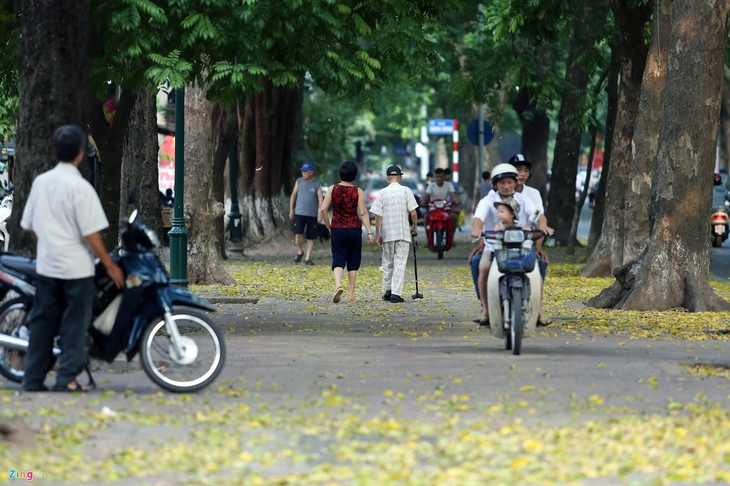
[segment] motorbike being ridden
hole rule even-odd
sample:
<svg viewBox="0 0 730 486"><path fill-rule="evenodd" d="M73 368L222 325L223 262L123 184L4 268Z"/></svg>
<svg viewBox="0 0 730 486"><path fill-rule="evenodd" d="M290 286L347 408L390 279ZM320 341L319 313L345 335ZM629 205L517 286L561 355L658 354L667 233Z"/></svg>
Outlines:
<svg viewBox="0 0 730 486"><path fill-rule="evenodd" d="M711 241L713 247L720 247L728 237L730 226L730 220L728 210L730 204L728 190L722 183L722 178L720 174L714 173L712 207L710 221Z"/></svg>
<svg viewBox="0 0 730 486"><path fill-rule="evenodd" d="M526 249L523 245L529 239L540 239L544 234L539 230L524 230L518 227L512 227L501 230L484 232L484 238L491 241L494 249L495 256L489 271L487 285L489 322L492 334L496 337L505 339L505 350L511 350L515 356L521 353L522 338L531 336L535 329L541 304L541 278L537 262L537 252L534 246Z"/></svg>
<svg viewBox="0 0 730 486"><path fill-rule="evenodd" d="M436 252L438 259L443 259L444 253L452 248L455 229L451 208L452 204L451 201L444 199L436 199L428 202L429 210L425 222L428 247L432 252Z"/></svg>
<svg viewBox="0 0 730 486"><path fill-rule="evenodd" d="M92 323L88 333L90 357L112 362L122 351L130 362L139 353L142 367L150 379L162 388L174 392L192 392L204 388L215 380L223 368L226 352L223 334L205 314L193 310L215 311L213 306L188 291L171 286L169 274L154 251L160 245L156 234L137 218L136 209L127 222L121 236L122 245L110 255L123 270L126 277L124 289L118 289L101 264L96 265L95 286ZM0 306L0 373L11 381L20 383L24 375L25 354L28 346L28 332L26 318L33 304L35 289L32 284L35 277L35 260L3 254L0 258L0 282L19 295ZM57 356L63 352L57 340L53 354ZM91 385L95 384L87 366Z"/></svg>

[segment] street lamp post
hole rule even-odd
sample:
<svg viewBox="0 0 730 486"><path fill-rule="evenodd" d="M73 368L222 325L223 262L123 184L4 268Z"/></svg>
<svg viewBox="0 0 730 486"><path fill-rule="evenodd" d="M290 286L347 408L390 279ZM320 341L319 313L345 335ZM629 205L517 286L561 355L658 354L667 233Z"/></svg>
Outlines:
<svg viewBox="0 0 730 486"><path fill-rule="evenodd" d="M239 167L237 155L237 141L233 141L229 157L229 170L230 180L231 202L231 207L229 215L229 233L231 242L238 242L242 241L242 232L241 223L242 215L239 208L237 188L238 182Z"/></svg>
<svg viewBox="0 0 730 486"><path fill-rule="evenodd" d="M184 130L185 126L184 113L184 87L175 89L175 173L174 196L174 206L172 220L172 227L169 233L170 247L170 276L172 285L188 286L187 271L187 239L188 233L185 227L184 214Z"/></svg>

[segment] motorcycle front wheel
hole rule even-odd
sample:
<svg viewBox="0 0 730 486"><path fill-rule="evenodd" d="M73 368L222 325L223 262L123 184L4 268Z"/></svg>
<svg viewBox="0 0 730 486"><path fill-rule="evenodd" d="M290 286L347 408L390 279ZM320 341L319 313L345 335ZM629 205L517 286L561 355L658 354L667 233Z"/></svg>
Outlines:
<svg viewBox="0 0 730 486"><path fill-rule="evenodd" d="M513 355L519 355L521 352L521 345L523 330L523 319L522 296L522 288L516 287L511 287L511 327L512 349Z"/></svg>
<svg viewBox="0 0 730 486"><path fill-rule="evenodd" d="M436 238L437 246L436 245L437 252L437 259L443 259L444 255L445 241L445 230L436 230Z"/></svg>
<svg viewBox="0 0 730 486"><path fill-rule="evenodd" d="M148 324L142 334L140 345L140 358L145 372L151 380L161 387L171 392L182 393L194 392L204 388L214 381L220 373L225 362L226 352L224 337L220 330L202 313L186 309L173 309L171 318L177 325L181 339L180 346L183 353L182 358L176 355L162 316L158 316Z"/></svg>

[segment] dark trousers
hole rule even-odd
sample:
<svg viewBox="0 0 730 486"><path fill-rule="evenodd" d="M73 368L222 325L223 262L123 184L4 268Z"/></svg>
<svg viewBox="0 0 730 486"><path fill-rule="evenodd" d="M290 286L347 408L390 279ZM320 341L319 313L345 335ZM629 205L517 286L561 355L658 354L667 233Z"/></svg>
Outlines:
<svg viewBox="0 0 730 486"><path fill-rule="evenodd" d="M38 276L35 302L28 320L29 334L29 347L26 356L25 372L23 386L29 389L36 389L42 386L47 373L53 367L54 361L52 350L55 336L59 336L62 352L56 380L57 385L64 386L73 381L84 368L88 360L88 353L86 337L91 318L94 285L92 277L80 279L65 280Z"/></svg>

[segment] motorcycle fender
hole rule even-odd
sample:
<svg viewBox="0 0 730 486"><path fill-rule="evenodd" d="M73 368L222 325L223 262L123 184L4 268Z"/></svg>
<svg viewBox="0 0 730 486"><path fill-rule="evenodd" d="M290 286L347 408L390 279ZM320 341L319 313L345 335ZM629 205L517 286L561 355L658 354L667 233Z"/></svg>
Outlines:
<svg viewBox="0 0 730 486"><path fill-rule="evenodd" d="M500 338L504 338L504 327L502 319L502 303L500 288L500 281L504 274L499 271L496 261L493 261L488 275L487 288L488 313L491 332L494 337Z"/></svg>
<svg viewBox="0 0 730 486"><path fill-rule="evenodd" d="M524 329L523 337L530 337L535 331L540 309L542 304L541 299L542 278L539 271L539 267L536 262L533 270L527 274L528 279L529 279L530 291L527 316Z"/></svg>
<svg viewBox="0 0 730 486"><path fill-rule="evenodd" d="M178 305L196 308L207 311L217 311L216 307L211 304L205 299L199 297L189 291L172 286L165 289L168 295L169 300L173 306Z"/></svg>
<svg viewBox="0 0 730 486"><path fill-rule="evenodd" d="M495 261L490 268L487 285L487 293L488 299L490 328L493 336L499 338L504 338L504 328L502 316L502 298L500 290L500 282L504 276L498 269ZM537 264L535 268L527 274L530 289L527 318L526 319L523 337L529 337L534 333L539 315L539 311L541 306L541 290L542 281Z"/></svg>
<svg viewBox="0 0 730 486"><path fill-rule="evenodd" d="M191 307L207 311L217 311L207 300L198 297L189 291L170 286L168 287L160 287L157 289L159 300L151 299L143 306L136 318L129 339L125 352L130 360L132 359L138 350L139 340L143 330L148 323L153 317L161 315L164 308L171 309L177 305Z"/></svg>

